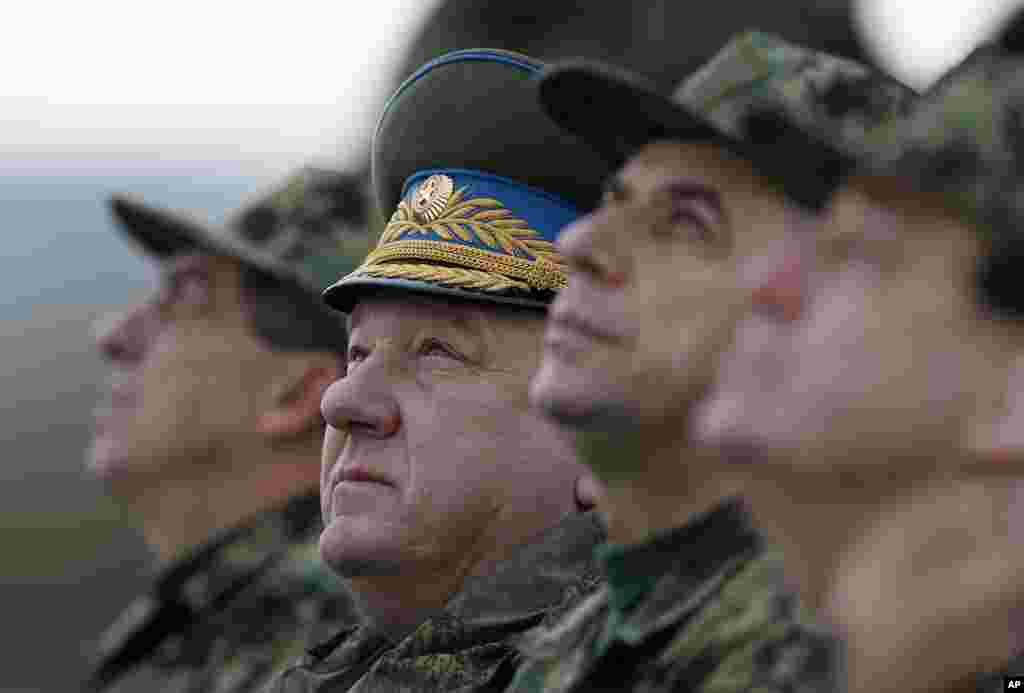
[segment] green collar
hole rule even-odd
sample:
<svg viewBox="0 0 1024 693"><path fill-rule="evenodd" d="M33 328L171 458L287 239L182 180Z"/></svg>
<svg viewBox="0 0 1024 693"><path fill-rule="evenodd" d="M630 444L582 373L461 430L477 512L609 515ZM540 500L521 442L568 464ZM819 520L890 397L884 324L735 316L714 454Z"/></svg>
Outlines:
<svg viewBox="0 0 1024 693"><path fill-rule="evenodd" d="M703 582L718 571L724 563L742 553L757 540L750 527L748 518L739 499L728 499L705 512L696 515L685 525L658 533L642 543L629 545L605 544L595 548L595 558L607 576L608 612L605 626L594 644L596 654L604 652L614 639L621 638L629 642L639 641L671 611L688 601ZM670 605L664 604L666 595L671 597ZM662 612L659 617L652 609Z"/></svg>

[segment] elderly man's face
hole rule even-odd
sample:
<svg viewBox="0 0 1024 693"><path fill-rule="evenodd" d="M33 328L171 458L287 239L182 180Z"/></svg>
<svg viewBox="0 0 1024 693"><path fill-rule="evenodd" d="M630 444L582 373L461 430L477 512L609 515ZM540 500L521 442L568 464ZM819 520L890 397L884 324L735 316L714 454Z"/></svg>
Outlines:
<svg viewBox="0 0 1024 693"><path fill-rule="evenodd" d="M975 234L955 220L935 199L901 190L894 181L856 181L838 196L817 239L793 238L770 258L776 269L763 273L753 312L738 329L735 349L724 359L722 378L698 422L699 437L741 454L779 451L778 461L811 465L826 472L840 465L887 465L891 473L928 470L962 446L976 413L988 411L994 394L981 392L992 384L986 325L973 287L980 246ZM891 467L893 458L907 458L911 466Z"/></svg>
<svg viewBox="0 0 1024 693"><path fill-rule="evenodd" d="M322 557L339 573L353 577L396 574L414 566L455 573L494 550L487 540L499 524L522 527L524 537L554 523L557 505L571 507L574 481L581 470L564 435L527 405L527 383L538 362L543 318L537 313L409 295L361 299L352 313L348 374L329 388L321 406L328 425L323 464L321 496L326 525L321 541Z"/></svg>
<svg viewBox="0 0 1024 693"><path fill-rule="evenodd" d="M738 317L749 304L749 290L737 279L737 259L759 251L780 235L794 213L777 193L756 175L748 163L731 157L715 146L664 141L651 144L633 156L610 183L602 207L566 230L558 243L571 268L569 283L554 302L546 334L543 363L532 385L532 400L560 421L574 427L602 426L615 419L645 426L671 420L676 428L711 384L720 352L729 344Z"/></svg>

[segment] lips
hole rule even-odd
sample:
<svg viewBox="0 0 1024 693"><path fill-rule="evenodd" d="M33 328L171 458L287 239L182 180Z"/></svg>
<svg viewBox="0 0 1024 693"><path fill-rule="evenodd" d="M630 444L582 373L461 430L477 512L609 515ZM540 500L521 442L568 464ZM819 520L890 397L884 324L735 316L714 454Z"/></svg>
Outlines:
<svg viewBox="0 0 1024 693"><path fill-rule="evenodd" d="M354 467L344 468L340 470L335 480L334 486L345 482L354 483L372 483L394 487L396 484L389 478L373 470L363 467Z"/></svg>
<svg viewBox="0 0 1024 693"><path fill-rule="evenodd" d="M135 389L123 384L113 383L102 397L93 410L93 422L97 431L102 431L108 429L111 423L130 414L137 405L139 398Z"/></svg>
<svg viewBox="0 0 1024 693"><path fill-rule="evenodd" d="M567 311L559 311L553 314L545 331L543 343L545 348L554 354L569 359L587 352L594 346L594 342L609 344L620 342L622 337L593 323L594 322Z"/></svg>

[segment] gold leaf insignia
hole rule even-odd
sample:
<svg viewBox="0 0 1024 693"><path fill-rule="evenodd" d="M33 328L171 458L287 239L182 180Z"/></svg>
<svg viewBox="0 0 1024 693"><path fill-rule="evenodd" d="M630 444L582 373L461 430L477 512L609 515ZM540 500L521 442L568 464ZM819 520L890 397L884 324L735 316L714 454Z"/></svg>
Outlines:
<svg viewBox="0 0 1024 693"><path fill-rule="evenodd" d="M444 240L451 240L446 232L453 233L466 242L477 242L492 249L528 259L544 259L553 264L562 265L562 261L553 244L545 239L524 220L517 218L498 200L490 198L477 198L465 199L466 187L453 192L446 198L446 204L428 221L420 221L417 207L425 209L438 200L446 184L440 181L430 188L441 193L430 193L422 197L423 202L418 202L423 187L434 178L448 178L439 175L429 177L409 199L401 201L382 234L378 247L414 235L424 236L435 235Z"/></svg>
<svg viewBox="0 0 1024 693"><path fill-rule="evenodd" d="M499 200L487 197L467 198L467 188L450 189L451 179L439 174L427 178L410 196L400 202L374 249L354 275L417 280L441 285L485 291L551 291L563 288L567 282L566 268L554 245L522 219L518 218Z"/></svg>
<svg viewBox="0 0 1024 693"><path fill-rule="evenodd" d="M423 223L430 222L438 218L449 203L454 187L454 183L450 177L442 174L435 174L427 178L416 190L412 195L409 202L415 219Z"/></svg>

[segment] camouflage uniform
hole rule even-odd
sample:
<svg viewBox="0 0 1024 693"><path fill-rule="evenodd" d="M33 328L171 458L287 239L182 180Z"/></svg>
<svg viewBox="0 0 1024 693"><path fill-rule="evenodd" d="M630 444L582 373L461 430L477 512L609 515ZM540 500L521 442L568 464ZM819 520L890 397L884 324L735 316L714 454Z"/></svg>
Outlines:
<svg viewBox="0 0 1024 693"><path fill-rule="evenodd" d="M479 49L449 53L425 65L405 81L388 102L378 124L372 148L374 192L383 218L390 218L377 245L360 266L324 292L324 302L342 312L351 312L361 296L386 291L451 297L508 312L509 306L545 309L565 280L565 265L554 246L559 231L580 215L578 210L598 200L608 167L591 149L557 127L540 111L534 80L544 66L529 57L505 51ZM354 693L433 691L501 691L508 687L520 659L514 643L523 632L565 611L597 586L600 577L592 558L593 547L604 539L603 529L593 513L574 513L514 552L489 575L468 579L442 609L397 643L365 626L350 627L327 645L313 649L305 662L284 671L272 690L288 693L303 691L350 691Z"/></svg>
<svg viewBox="0 0 1024 693"><path fill-rule="evenodd" d="M839 682L836 641L824 631L800 624L796 599L781 589L781 564L766 552L764 539L750 527L749 518L737 502L731 500L686 524L638 546L602 546L599 555L607 573L608 585L590 597L557 626L531 634L522 647L529 658L520 671L509 693L580 691L833 691Z"/></svg>
<svg viewBox="0 0 1024 693"><path fill-rule="evenodd" d="M304 650L355 619L348 594L320 561L317 543L320 525L318 495L296 498L285 507L267 512L246 525L231 529L164 569L155 580L149 593L136 599L101 639L99 663L89 683L90 690L110 693L136 691L187 692L195 691L240 693L261 690L272 673L300 656Z"/></svg>
<svg viewBox="0 0 1024 693"><path fill-rule="evenodd" d="M471 580L440 614L425 621L412 634L396 644L365 626L350 626L331 641L312 650L304 662L283 672L271 690L281 693L348 691L352 693L402 693L448 691L500 692L506 689L520 660L513 641L530 628L554 620L598 586L600 577L591 559L593 547L603 539L603 530L594 513L574 514L501 565L495 574Z"/></svg>
<svg viewBox="0 0 1024 693"><path fill-rule="evenodd" d="M690 523L637 545L602 547L598 553L608 576L608 587L587 600L556 627L533 634L523 645L527 659L510 690L519 693L579 691L834 691L845 681L842 644L800 612L796 597L784 589L780 562L767 549L740 506L733 500L693 519ZM816 145L796 148L800 138L787 137L786 127L822 127L838 142L856 141L891 112L903 112L916 95L909 89L854 62L802 48L761 33L751 32L736 37L702 68L683 82L670 100L638 78L601 65L572 62L551 69L540 85L541 98L553 119L614 159L625 160L648 142L663 139L713 143L751 162L766 179L780 186L789 202L813 211L824 205L844 177L852 158L842 150Z"/></svg>
<svg viewBox="0 0 1024 693"><path fill-rule="evenodd" d="M1018 320L1024 317L1020 288L1020 273L1024 256L1024 237L1020 234L1024 213L1024 61L1020 54L1024 14L1018 13L997 40L982 45L933 85L910 114L880 123L854 152L860 164L859 175L867 177L896 178L918 190L941 195L949 207L991 244L988 255L981 260L978 276L980 296L996 314ZM1024 654L1019 653L998 673L980 673L975 677L978 693L993 693L1004 690L1004 675L1024 675ZM969 689L969 680L962 687Z"/></svg>
<svg viewBox="0 0 1024 693"><path fill-rule="evenodd" d="M319 559L320 498L313 492L293 498L285 507L268 510L193 549L189 555L165 568L155 579L149 593L135 600L101 639L97 665L86 687L93 691L244 692L262 689L272 673L297 658L308 648L356 620L351 600L339 581L326 568ZM332 345L274 333L275 348L338 351L345 343L344 321L320 304L319 292L343 272L350 270L371 242L366 229L365 193L355 177L323 169L304 168L235 213L223 226L213 227L176 212L156 208L122 195L112 199L113 212L121 227L149 254L161 258L196 250L230 256L308 296L310 311L320 311L331 335Z"/></svg>

